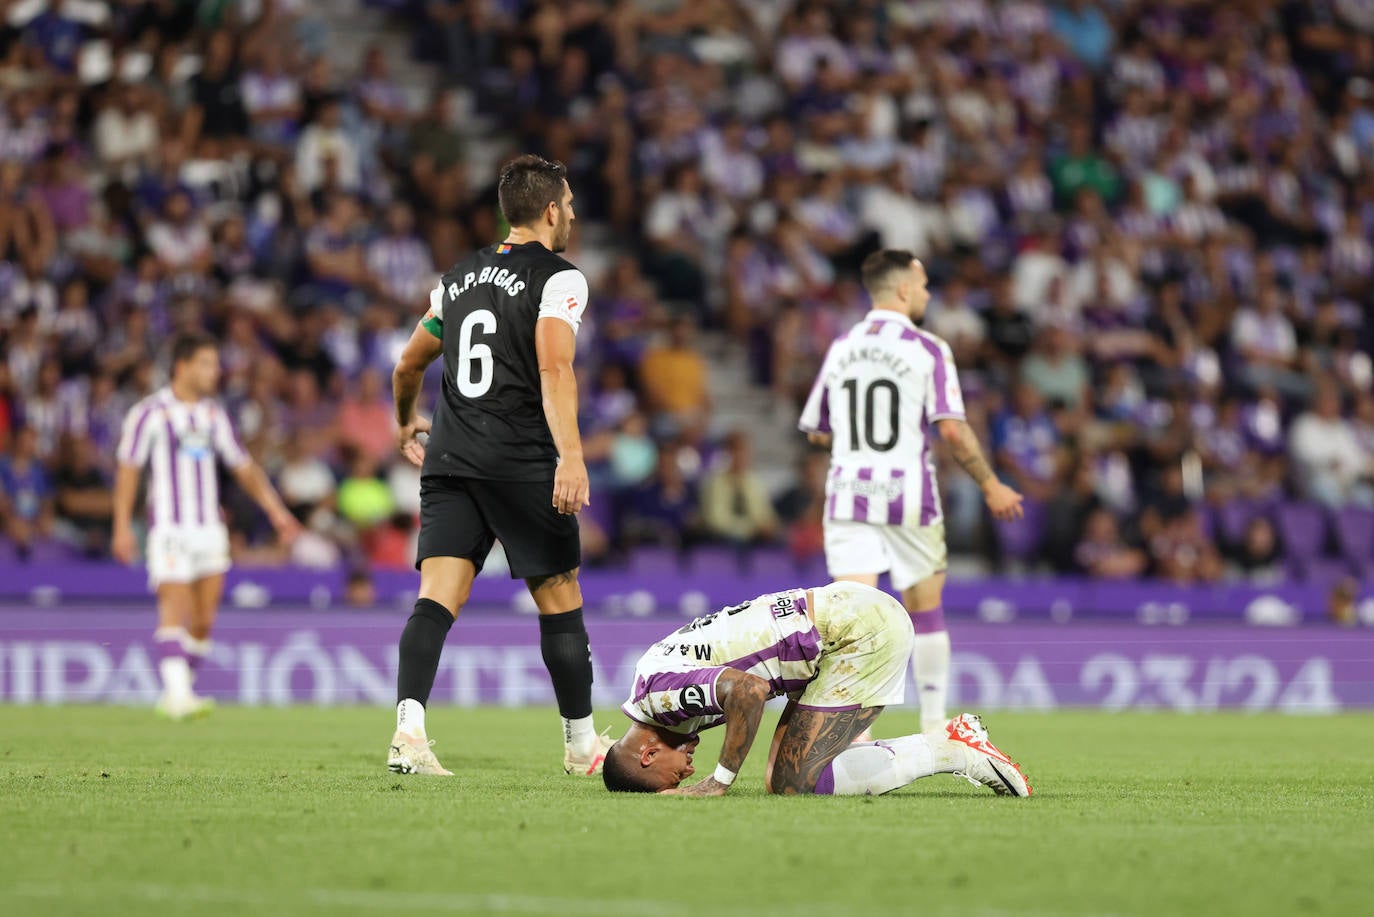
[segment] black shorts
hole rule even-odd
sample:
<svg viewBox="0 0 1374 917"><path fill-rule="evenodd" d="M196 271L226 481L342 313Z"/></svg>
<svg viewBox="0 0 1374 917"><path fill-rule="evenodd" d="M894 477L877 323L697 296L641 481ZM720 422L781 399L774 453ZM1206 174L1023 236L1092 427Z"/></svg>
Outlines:
<svg viewBox="0 0 1374 917"><path fill-rule="evenodd" d="M579 528L576 515L561 515L552 506L553 480L529 482L484 480L434 474L421 479L421 520L416 567L427 557L459 557L471 560L480 572L496 539L500 539L507 556L512 578L529 578L564 573L580 566Z"/></svg>

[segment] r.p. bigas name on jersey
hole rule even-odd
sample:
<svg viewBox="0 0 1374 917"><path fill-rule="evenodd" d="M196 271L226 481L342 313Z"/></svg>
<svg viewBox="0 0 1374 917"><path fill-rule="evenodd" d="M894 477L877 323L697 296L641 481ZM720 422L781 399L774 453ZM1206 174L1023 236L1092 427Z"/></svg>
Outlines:
<svg viewBox="0 0 1374 917"><path fill-rule="evenodd" d="M767 680L774 696L803 689L817 673L821 652L820 637L807 612L806 590L800 589L769 595L698 618L651 646L638 661L632 695L622 708L632 719L688 735L722 723L724 712L716 695L716 680L727 666Z"/></svg>
<svg viewBox="0 0 1374 917"><path fill-rule="evenodd" d="M552 479L558 454L544 416L534 327L541 318L561 319L577 332L588 299L588 286L583 273L536 241L518 245L502 243L479 250L454 266L431 292L424 326L443 341L443 387L426 450L423 475L451 475L491 480L536 481Z"/></svg>
<svg viewBox="0 0 1374 917"><path fill-rule="evenodd" d="M917 328L908 318L890 310L874 310L831 345L798 424L803 431L832 434L832 459L826 487L826 515L830 520L926 527L942 519L933 456L927 437L928 427L938 419L964 419L964 406L951 350L941 338Z"/></svg>

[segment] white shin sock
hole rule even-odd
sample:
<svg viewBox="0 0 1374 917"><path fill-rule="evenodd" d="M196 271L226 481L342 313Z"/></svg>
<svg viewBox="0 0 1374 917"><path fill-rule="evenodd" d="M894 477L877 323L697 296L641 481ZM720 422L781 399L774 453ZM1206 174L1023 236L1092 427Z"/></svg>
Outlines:
<svg viewBox="0 0 1374 917"><path fill-rule="evenodd" d="M852 746L839 754L827 768L829 781L824 774L816 790L821 794L840 795L879 795L905 786L918 779L938 773L950 773L964 767L964 756L955 743L921 734L916 734L893 739L885 739L870 744Z"/></svg>
<svg viewBox="0 0 1374 917"><path fill-rule="evenodd" d="M590 755L595 747L596 734L592 714L582 718L572 719L561 717L565 745L578 755Z"/></svg>
<svg viewBox="0 0 1374 917"><path fill-rule="evenodd" d="M418 738L426 738L425 725L425 708L419 701L407 698L399 702L397 708L397 730Z"/></svg>
<svg viewBox="0 0 1374 917"><path fill-rule="evenodd" d="M951 653L949 634L946 630L915 634L912 658L912 668L918 690L922 730L929 731L940 728L947 719L946 706Z"/></svg>

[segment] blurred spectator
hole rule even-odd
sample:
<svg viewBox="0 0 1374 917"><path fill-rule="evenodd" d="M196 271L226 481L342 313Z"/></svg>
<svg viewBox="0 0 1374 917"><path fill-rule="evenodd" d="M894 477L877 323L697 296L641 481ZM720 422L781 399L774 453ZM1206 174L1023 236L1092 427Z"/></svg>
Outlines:
<svg viewBox="0 0 1374 917"><path fill-rule="evenodd" d="M99 466L93 442L88 438L74 437L64 440L64 456L55 479L55 508L61 520L55 529L61 537L79 547L87 557L105 557L108 548L112 519L111 479Z"/></svg>
<svg viewBox="0 0 1374 917"><path fill-rule="evenodd" d="M1249 580L1259 582L1274 582L1282 576L1281 545L1273 525L1265 515L1257 515L1246 527L1241 540L1232 550L1233 559L1242 576Z"/></svg>
<svg viewBox="0 0 1374 917"><path fill-rule="evenodd" d="M623 539L626 546L653 544L680 549L690 548L701 539L701 524L699 516L697 487L683 475L674 450L666 449L659 452L653 475L629 492L624 501L624 526Z"/></svg>
<svg viewBox="0 0 1374 917"><path fill-rule="evenodd" d="M667 343L649 347L640 363L639 372L648 407L655 412L666 414L682 425L690 426L701 420L711 407L708 385L706 360L694 344L695 324L690 318L680 317L671 323Z"/></svg>
<svg viewBox="0 0 1374 917"><path fill-rule="evenodd" d="M1304 495L1329 507L1339 507L1355 501L1374 507L1374 494L1358 486L1362 476L1367 474L1372 459L1356 436L1350 423L1341 416L1339 392L1326 382L1316 389L1309 410L1296 419L1289 435L1289 447L1295 463L1294 472L1299 488Z"/></svg>
<svg viewBox="0 0 1374 917"><path fill-rule="evenodd" d="M337 421L339 429L339 444L345 449L352 448L366 455L380 465L393 457L397 450L395 415L389 393L384 386L381 372L374 368L366 368L360 372L340 406Z"/></svg>
<svg viewBox="0 0 1374 917"><path fill-rule="evenodd" d="M748 437L739 431L731 434L726 440L727 466L708 476L702 490L702 509L706 528L711 535L740 546L769 542L778 534L779 524L767 492L752 467L752 450Z"/></svg>
<svg viewBox="0 0 1374 917"><path fill-rule="evenodd" d="M38 458L38 440L36 432L30 427L22 427L13 435L9 453L0 457L0 520L7 535L16 545L22 558L31 551L34 541L52 534L54 519L54 501L51 480Z"/></svg>
<svg viewBox="0 0 1374 917"><path fill-rule="evenodd" d="M1089 514L1084 525L1084 534L1074 551L1074 559L1079 570L1092 577L1103 579L1132 579L1141 575L1147 567L1148 560L1144 552L1125 543L1119 532L1116 519L1106 509L1098 509Z"/></svg>

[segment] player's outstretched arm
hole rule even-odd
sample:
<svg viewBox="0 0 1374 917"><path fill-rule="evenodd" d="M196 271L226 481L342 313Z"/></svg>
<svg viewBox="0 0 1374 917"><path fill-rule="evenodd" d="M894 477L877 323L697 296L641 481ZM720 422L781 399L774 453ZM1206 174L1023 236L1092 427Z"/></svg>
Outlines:
<svg viewBox="0 0 1374 917"><path fill-rule="evenodd" d="M442 328L436 320L428 318L416 327L405 347L393 372L393 391L398 427L398 445L405 458L418 467L424 464L424 447L417 439L418 434L430 430L430 421L416 414L416 407L425 372L442 351L442 340L432 328Z"/></svg>
<svg viewBox="0 0 1374 917"><path fill-rule="evenodd" d="M937 421L940 437L948 444L955 459L982 489L987 504L994 518L1005 521L1021 518L1023 498L1021 494L1001 482L985 458L974 433L965 420L947 418Z"/></svg>
<svg viewBox="0 0 1374 917"><path fill-rule="evenodd" d="M724 712L726 731L716 773L727 778L724 782L714 775L691 786L663 792L672 795L697 796L714 796L725 795L733 778L739 771L756 737L770 689L767 680L727 667L720 675L716 684L717 701ZM727 777L722 770L730 772Z"/></svg>
<svg viewBox="0 0 1374 917"><path fill-rule="evenodd" d="M535 340L543 407L550 432L559 455L559 463L555 473L552 501L555 509L561 514L573 514L590 504L589 483L577 419L577 385L573 369L576 346L576 336L571 326L560 318L540 318L536 323Z"/></svg>

